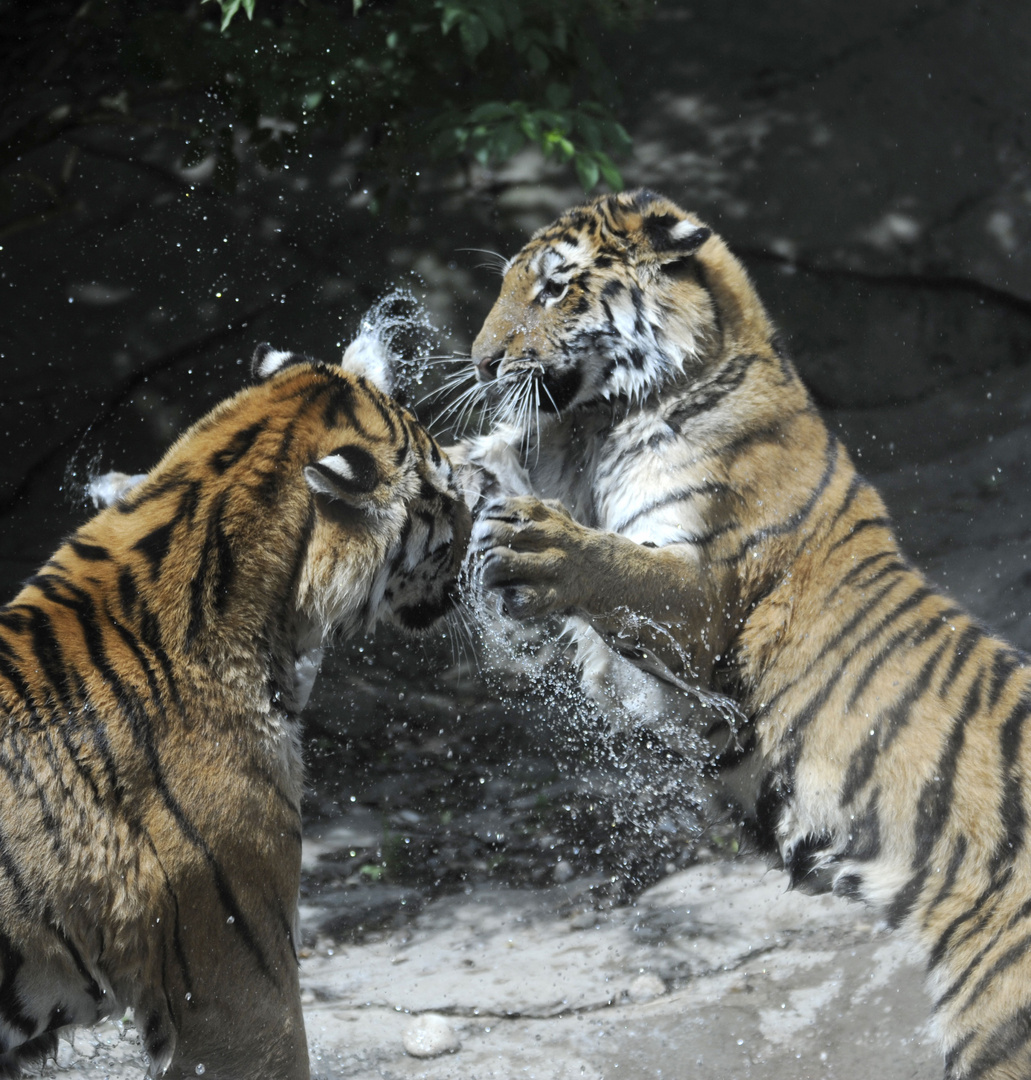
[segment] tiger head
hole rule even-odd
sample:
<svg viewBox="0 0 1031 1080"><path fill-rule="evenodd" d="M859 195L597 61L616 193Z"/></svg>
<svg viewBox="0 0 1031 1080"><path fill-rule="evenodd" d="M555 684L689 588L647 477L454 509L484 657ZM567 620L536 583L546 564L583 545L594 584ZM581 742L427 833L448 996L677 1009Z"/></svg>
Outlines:
<svg viewBox="0 0 1031 1080"><path fill-rule="evenodd" d="M295 353L260 345L251 364L258 383L229 398L189 429L151 472L140 477L103 477L91 486L95 499L114 503L80 531L85 542L112 553L154 592L149 607L162 613L166 641L184 654L216 660L220 670L262 648L302 689L288 695L296 708L303 704L327 634L347 637L385 621L405 631L424 632L444 616L457 599L457 579L470 533L470 516L446 456L412 414L389 395L388 360L366 342L348 351L342 364L325 364Z"/></svg>
<svg viewBox="0 0 1031 1080"><path fill-rule="evenodd" d="M645 400L671 382L696 376L723 354L729 337L768 340L771 328L742 267L712 230L665 198L645 190L601 197L572 209L536 233L507 266L501 293L471 349L476 375L492 407L493 419L528 427L533 418L599 402L634 403Z"/></svg>

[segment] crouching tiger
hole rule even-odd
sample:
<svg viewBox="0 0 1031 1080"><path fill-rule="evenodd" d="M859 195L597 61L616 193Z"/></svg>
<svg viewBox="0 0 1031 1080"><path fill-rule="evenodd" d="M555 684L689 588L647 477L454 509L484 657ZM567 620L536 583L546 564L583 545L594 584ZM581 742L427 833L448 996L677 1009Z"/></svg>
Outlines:
<svg viewBox="0 0 1031 1080"><path fill-rule="evenodd" d="M181 437L154 469L73 535L0 613L0 1054L0 1076L18 1076L21 1063L53 1052L58 1030L132 1007L153 1075L218 1077L224 1080L282 1080L309 1076L295 952L302 774L297 713L307 699L329 633L353 634L383 617L405 629L424 630L449 608L469 531L469 514L453 483L451 466L413 416L375 386L376 349L352 347L344 363L359 373L262 346L253 361L260 382L222 403Z"/></svg>
<svg viewBox="0 0 1031 1080"><path fill-rule="evenodd" d="M736 700L744 722L710 730L718 767L744 803L760 838L801 888L863 899L911 930L927 949L930 993L949 1078L1025 1080L1031 1076L1031 744L1031 668L1027 657L995 638L926 582L901 554L883 503L816 412L740 263L712 231L665 198L641 191L599 199L571 210L533 237L508 265L500 295L473 347L472 357L493 432L458 449L463 459L488 471L508 497L489 497L473 529L472 561L480 578L515 618L562 611L580 617L613 648L672 682L716 689Z"/></svg>

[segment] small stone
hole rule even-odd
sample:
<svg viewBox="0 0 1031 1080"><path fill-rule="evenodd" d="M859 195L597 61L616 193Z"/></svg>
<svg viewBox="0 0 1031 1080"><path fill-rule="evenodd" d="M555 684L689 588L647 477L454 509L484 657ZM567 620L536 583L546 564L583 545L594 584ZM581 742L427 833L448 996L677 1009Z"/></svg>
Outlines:
<svg viewBox="0 0 1031 1080"><path fill-rule="evenodd" d="M55 1061L58 1067L63 1070L70 1068L77 1058L71 1043L62 1038L58 1040L58 1044Z"/></svg>
<svg viewBox="0 0 1031 1080"><path fill-rule="evenodd" d="M402 1033L402 1043L407 1054L419 1058L430 1058L459 1051L461 1044L457 1034L446 1018L440 1015L428 1013L415 1017L412 1022Z"/></svg>
<svg viewBox="0 0 1031 1080"><path fill-rule="evenodd" d="M664 995L667 989L663 980L653 973L643 973L635 978L628 989L627 996L632 1003L642 1004L653 1000Z"/></svg>
<svg viewBox="0 0 1031 1080"><path fill-rule="evenodd" d="M559 884L563 884L569 881L573 877L575 872L573 867L568 861L560 861L555 865L552 875L555 882Z"/></svg>
<svg viewBox="0 0 1031 1080"><path fill-rule="evenodd" d="M96 1054L96 1046L93 1034L89 1029L83 1028L76 1028L72 1035L71 1044L76 1055L81 1058L92 1059Z"/></svg>

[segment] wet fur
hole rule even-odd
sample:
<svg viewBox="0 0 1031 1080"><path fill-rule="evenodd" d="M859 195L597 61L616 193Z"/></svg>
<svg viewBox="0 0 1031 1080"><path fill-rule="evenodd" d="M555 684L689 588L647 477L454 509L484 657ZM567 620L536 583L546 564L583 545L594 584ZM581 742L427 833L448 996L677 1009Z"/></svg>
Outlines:
<svg viewBox="0 0 1031 1080"><path fill-rule="evenodd" d="M180 438L152 473L121 486L121 499L78 529L0 614L0 1076L18 1076L21 1065L53 1052L56 1031L132 1007L154 1075L193 1076L197 1065L222 1080L307 1078L309 1067L299 993L295 935L300 864L302 767L297 712L306 700L328 633L356 633L382 617L413 630L427 627L449 606L468 531L468 514L453 485L450 466L414 417L360 375L265 348L256 367L267 380L224 402Z"/></svg>
<svg viewBox="0 0 1031 1080"><path fill-rule="evenodd" d="M491 477L473 534L473 573L518 618L563 611L588 623L597 639L672 682L723 691L736 701L745 723L710 732L717 768L743 803L760 838L800 887L866 900L925 946L934 1014L950 1079L1024 1080L1031 1075L1031 741L1031 670L1026 656L994 637L925 581L900 552L883 502L818 415L741 265L718 237L671 202L649 192L634 192L576 207L536 234L509 265L500 295L473 346L484 406L493 419L493 432L460 447L461 458Z"/></svg>

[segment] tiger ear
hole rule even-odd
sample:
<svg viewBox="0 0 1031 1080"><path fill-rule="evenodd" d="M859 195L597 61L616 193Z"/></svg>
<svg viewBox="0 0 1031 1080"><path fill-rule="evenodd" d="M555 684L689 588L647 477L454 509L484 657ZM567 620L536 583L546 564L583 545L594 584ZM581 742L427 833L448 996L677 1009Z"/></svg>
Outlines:
<svg viewBox="0 0 1031 1080"><path fill-rule="evenodd" d="M369 504L371 496L381 484L382 478L379 465L373 455L363 448L356 445L345 445L336 449L326 456L304 468L304 476L310 489L331 499L344 501L357 506Z"/></svg>
<svg viewBox="0 0 1031 1080"><path fill-rule="evenodd" d="M300 363L311 362L310 358L294 352L274 349L269 343L262 343L256 347L251 360L251 374L253 378L264 381L288 366Z"/></svg>
<svg viewBox="0 0 1031 1080"><path fill-rule="evenodd" d="M363 332L350 343L342 356L341 365L345 371L362 376L386 394L391 395L395 392L395 374L399 359L382 338L374 332Z"/></svg>
<svg viewBox="0 0 1031 1080"><path fill-rule="evenodd" d="M650 211L646 209L642 216L642 224L651 252L661 265L692 257L712 235L712 229L671 212L668 201L664 206L657 207Z"/></svg>

